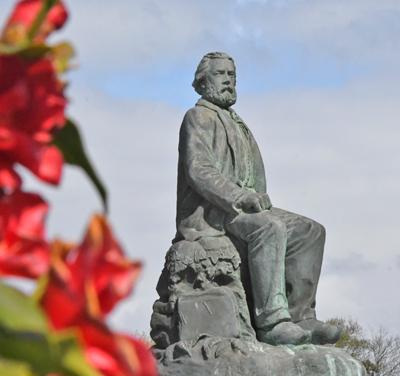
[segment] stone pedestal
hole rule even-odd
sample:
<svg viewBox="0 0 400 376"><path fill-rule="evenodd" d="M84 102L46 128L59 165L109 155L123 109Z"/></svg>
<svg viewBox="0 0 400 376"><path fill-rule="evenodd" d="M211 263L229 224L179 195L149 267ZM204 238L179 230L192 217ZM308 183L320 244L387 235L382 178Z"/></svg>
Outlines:
<svg viewBox="0 0 400 376"><path fill-rule="evenodd" d="M156 354L160 357L158 368L161 376L207 376L211 375L226 376L367 376L366 372L363 366L342 349L327 345L323 346L306 345L298 346L275 346L234 338L219 338L203 336L196 340L179 342Z"/></svg>
<svg viewBox="0 0 400 376"><path fill-rule="evenodd" d="M258 342L252 325L245 292L242 281L243 275L241 260L238 251L229 238L223 237L203 238L196 241L182 241L173 245L167 253L165 266L157 287L160 299L155 302L151 322L151 335L155 343L153 350L158 360L160 376L206 376L210 375L229 376L366 376L366 371L362 365L343 350L330 345L320 346L309 345L295 346L273 346Z"/></svg>

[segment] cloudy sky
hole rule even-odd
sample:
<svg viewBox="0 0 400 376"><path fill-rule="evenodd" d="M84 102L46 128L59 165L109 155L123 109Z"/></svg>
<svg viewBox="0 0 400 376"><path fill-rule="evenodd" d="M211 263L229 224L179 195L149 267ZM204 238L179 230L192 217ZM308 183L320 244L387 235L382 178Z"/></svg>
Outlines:
<svg viewBox="0 0 400 376"><path fill-rule="evenodd" d="M185 113L199 98L191 86L194 72L201 57L211 51L225 51L236 60L238 101L234 107L254 133L264 158L270 196L274 205L316 219L328 229L324 263L317 299L317 312L320 319L349 315L365 326L383 326L394 334L400 334L400 21L400 2L396 0L115 0L65 0L70 12L70 19L62 32L53 36L52 41L70 40L77 50L76 65L80 68L67 76L70 81L68 114L80 125L91 157L108 188L110 197L110 218L117 236L131 258L144 261L145 269L132 297L120 304L111 318L112 327L129 332L148 331L152 304L157 297L155 288L174 230L178 130ZM25 172L27 189L40 190L52 205L48 223L49 236L79 241L91 214L100 210L101 204L90 183L80 171L67 166L60 189L46 188ZM0 0L0 16L4 23L14 0Z"/></svg>

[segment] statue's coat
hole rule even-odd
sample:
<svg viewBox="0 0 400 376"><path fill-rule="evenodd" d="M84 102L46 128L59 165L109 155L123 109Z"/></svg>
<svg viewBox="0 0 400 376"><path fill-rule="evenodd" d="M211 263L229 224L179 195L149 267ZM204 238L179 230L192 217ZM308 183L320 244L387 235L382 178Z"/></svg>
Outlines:
<svg viewBox="0 0 400 376"><path fill-rule="evenodd" d="M257 144L250 131L241 119L237 117L248 133L251 153L249 160L252 164L253 178L253 186L241 188L237 183L240 166L243 161L243 156L238 155L238 140L241 136L234 121L230 115L230 112L237 116L232 109L225 110L201 98L194 108L190 109L184 117L180 132L178 172L177 211L176 223L177 227L177 232L174 242L184 239L192 241L205 236L219 236L224 234L224 224L227 218L234 218L241 210L241 201L251 192L266 193L266 182L263 161Z"/></svg>

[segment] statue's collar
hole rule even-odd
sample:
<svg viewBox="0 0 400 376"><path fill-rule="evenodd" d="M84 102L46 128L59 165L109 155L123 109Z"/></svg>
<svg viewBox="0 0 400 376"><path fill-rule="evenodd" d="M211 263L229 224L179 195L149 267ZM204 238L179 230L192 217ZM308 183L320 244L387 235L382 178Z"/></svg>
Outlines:
<svg viewBox="0 0 400 376"><path fill-rule="evenodd" d="M237 115L235 111L231 108L224 109L206 100L201 98L196 104L196 106L203 106L216 112L220 114L221 112L229 115L231 119L232 119L236 122L240 122L244 124L243 120Z"/></svg>
<svg viewBox="0 0 400 376"><path fill-rule="evenodd" d="M220 107L202 98L201 98L197 101L196 106L203 106L216 112L218 112L222 110L225 110ZM232 110L229 107L228 111Z"/></svg>

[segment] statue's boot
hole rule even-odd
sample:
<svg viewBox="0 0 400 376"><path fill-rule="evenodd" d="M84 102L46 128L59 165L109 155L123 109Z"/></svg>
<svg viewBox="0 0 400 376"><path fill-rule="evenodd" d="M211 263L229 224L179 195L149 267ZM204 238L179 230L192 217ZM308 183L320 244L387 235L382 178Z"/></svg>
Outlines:
<svg viewBox="0 0 400 376"><path fill-rule="evenodd" d="M328 344L334 344L339 340L343 333L343 329L339 326L325 323L314 318L311 318L306 320L295 323L300 327L305 330L311 331L312 335L311 343L321 345Z"/></svg>
<svg viewBox="0 0 400 376"><path fill-rule="evenodd" d="M281 322L274 326L271 331L261 330L257 331L258 340L262 342L277 346L278 345L300 345L310 343L312 334L310 330L304 330L297 325L291 322Z"/></svg>

